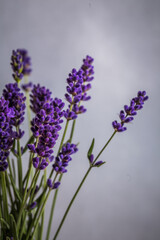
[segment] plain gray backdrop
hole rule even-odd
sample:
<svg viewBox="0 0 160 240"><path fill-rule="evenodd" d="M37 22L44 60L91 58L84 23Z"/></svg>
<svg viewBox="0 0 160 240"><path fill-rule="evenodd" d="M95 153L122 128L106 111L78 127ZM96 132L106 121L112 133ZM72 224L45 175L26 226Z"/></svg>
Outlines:
<svg viewBox="0 0 160 240"><path fill-rule="evenodd" d="M116 134L114 138L100 159L107 162L102 168L93 169L74 204L59 235L58 240L143 240L160 240L160 137L159 133L160 129L160 108L159 104L160 90L160 0L154 0L26 0L0 0L0 81L1 93L5 84L13 81L11 76L10 57L13 49L26 48L32 59L33 72L30 78L34 83L39 83L52 90L54 96L64 99L64 94L66 90L66 77L73 67L77 68L81 66L83 58L88 54L94 58L95 76L90 93L93 98L85 104L88 112L78 117L74 138L75 143L79 142L79 151L68 167L68 172L63 178L59 193L50 239L53 239L54 233L73 194L88 167L86 153L94 136L96 140L94 154L96 155L113 132L111 122L118 118L119 111L135 96L138 90L146 90L150 98L131 124L129 124L126 132ZM45 231L53 197L53 193L47 205L45 225ZM25 172L29 160L25 158L23 164ZM27 126L25 122L23 126L24 130ZM50 165L48 172L52 169Z"/></svg>

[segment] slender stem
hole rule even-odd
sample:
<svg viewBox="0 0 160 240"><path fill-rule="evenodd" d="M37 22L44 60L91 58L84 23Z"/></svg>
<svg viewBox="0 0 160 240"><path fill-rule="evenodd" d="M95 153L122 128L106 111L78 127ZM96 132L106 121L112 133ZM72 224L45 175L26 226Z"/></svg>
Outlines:
<svg viewBox="0 0 160 240"><path fill-rule="evenodd" d="M49 240L50 233L51 229L51 225L53 220L54 211L55 207L58 194L59 189L56 189L55 193L54 194L53 202L52 203L50 215L48 227L47 231L46 240ZM73 136L75 128L76 120L73 120L71 131L69 141L71 144ZM57 154L58 155L62 147L63 143L66 132L67 131L64 131L65 135L64 133L64 138L63 136L61 143L62 141L62 144L60 144L59 150ZM61 174L58 181L61 182L63 174ZM52 172L51 175L52 177ZM68 120L67 122L69 122ZM67 123L66 124L67 126Z"/></svg>
<svg viewBox="0 0 160 240"><path fill-rule="evenodd" d="M109 139L99 153L95 159L93 163L94 164L103 152L110 142L116 133L118 131L115 130Z"/></svg>
<svg viewBox="0 0 160 240"><path fill-rule="evenodd" d="M70 202L67 208L63 217L57 230L53 239L54 240L56 240L57 237L65 220L70 209L74 201L80 190L88 175L91 170L94 166L94 164L97 160L108 145L114 136L116 132L115 130L109 139L99 153L95 159L93 163L88 169L82 180L77 189Z"/></svg>
<svg viewBox="0 0 160 240"><path fill-rule="evenodd" d="M45 198L40 212L35 224L34 230L31 237L31 240L33 239L35 231L36 231L40 218L43 213L46 203L49 197L50 193L52 189L49 189L48 194L47 192L46 198ZM58 174L58 172L55 176L55 177L52 183L54 185L55 182ZM27 237L26 240L28 239Z"/></svg>
<svg viewBox="0 0 160 240"><path fill-rule="evenodd" d="M52 203L50 215L48 227L47 231L46 240L48 240L50 235L51 226L53 218L54 212L55 207L58 194L59 189L56 189L55 193L54 194L53 202ZM57 157L59 153L63 145L63 144L67 130L68 126L69 120L67 120L64 131L60 145L57 155ZM74 120L72 125L71 132L69 140L69 142L71 142L73 137L75 126L76 120ZM58 181L61 182L62 176L64 174L61 174ZM50 175L51 178L53 173L53 168Z"/></svg>
<svg viewBox="0 0 160 240"><path fill-rule="evenodd" d="M45 214L44 210L41 217L41 221L40 234L40 239L38 240L43 240L43 233L44 219Z"/></svg>
<svg viewBox="0 0 160 240"><path fill-rule="evenodd" d="M40 239L38 240L44 240L42 239L43 235L43 231L44 223L45 209L44 210L42 214L41 221L40 235ZM43 187L45 190L45 186L47 182L47 169L45 169L44 172L44 182Z"/></svg>
<svg viewBox="0 0 160 240"><path fill-rule="evenodd" d="M7 195L6 184L5 176L5 172L1 172L2 187L2 193L3 205L3 209L4 213L3 214L6 221L8 224L8 218L9 214L8 205Z"/></svg>
<svg viewBox="0 0 160 240"><path fill-rule="evenodd" d="M67 120L66 123L65 127L62 138L60 144L57 155L58 155L63 145L65 137L67 130L69 122L69 120Z"/></svg>
<svg viewBox="0 0 160 240"><path fill-rule="evenodd" d="M2 202L1 189L0 190L0 204L1 202L0 207L0 218L2 218ZM0 224L0 235L3 240L3 232L4 232L2 228L3 225L1 221Z"/></svg>
<svg viewBox="0 0 160 240"><path fill-rule="evenodd" d="M29 170L27 178L26 187L25 188L23 200L25 199L27 192L28 185L30 177L32 166L32 155L34 154L30 153L30 158L29 162L30 166L29 164Z"/></svg>
<svg viewBox="0 0 160 240"><path fill-rule="evenodd" d="M52 203L50 215L48 226L47 231L46 240L50 240L49 239L51 228L53 217L55 206L56 202L59 189L60 188L56 189L55 194L54 192L54 197ZM61 174L58 180L60 183L63 175L64 174Z"/></svg>
<svg viewBox="0 0 160 240"><path fill-rule="evenodd" d="M19 213L17 223L17 233L19 230L21 220L21 218L23 211L24 208L28 198L31 192L34 182L37 177L39 171L38 169L35 173L34 177L33 178L29 189L26 195L26 197L27 198L23 199L21 207Z"/></svg>
<svg viewBox="0 0 160 240"><path fill-rule="evenodd" d="M73 120L71 131L69 141L71 144L73 136L75 128L76 120L77 119Z"/></svg>
<svg viewBox="0 0 160 240"><path fill-rule="evenodd" d="M11 166L10 162L9 157L7 158L9 169L10 176L9 174L10 180L12 185L15 198L16 201L18 199L21 203L22 200L16 187L14 178L13 178Z"/></svg>
<svg viewBox="0 0 160 240"><path fill-rule="evenodd" d="M27 235L26 240L28 240L33 226L36 219L38 215L40 209L39 208L38 206L36 212L34 215L34 217L32 221L28 230L28 231ZM40 200L39 206L41 206L43 203L45 198L45 194L46 190L43 194L41 199Z"/></svg>
<svg viewBox="0 0 160 240"><path fill-rule="evenodd" d="M88 175L92 168L92 166L90 166L87 171L81 182L76 191L67 208L63 217L59 226L53 239L54 240L56 239L59 233L59 231L60 231L66 217L75 199L83 184Z"/></svg>
<svg viewBox="0 0 160 240"><path fill-rule="evenodd" d="M18 159L18 176L19 188L20 194L21 196L23 191L22 178L23 178L22 173L22 165L21 150L20 141L18 137L17 141L17 145ZM19 127L17 126L16 128L18 134L19 132Z"/></svg>
<svg viewBox="0 0 160 240"><path fill-rule="evenodd" d="M8 176L7 171L5 171L5 174L7 186L8 193L10 198L12 208L13 207L14 207L13 199L11 191L10 184Z"/></svg>
<svg viewBox="0 0 160 240"><path fill-rule="evenodd" d="M31 195L29 199L28 205L29 207L32 202L33 202L35 189L36 188L36 184L40 173L40 171L39 171L36 178L35 179L33 188L32 186ZM20 240L21 240L23 233L23 232L25 225L26 222L25 221L27 215L27 211L26 211L23 217L23 222L21 227L20 236Z"/></svg>

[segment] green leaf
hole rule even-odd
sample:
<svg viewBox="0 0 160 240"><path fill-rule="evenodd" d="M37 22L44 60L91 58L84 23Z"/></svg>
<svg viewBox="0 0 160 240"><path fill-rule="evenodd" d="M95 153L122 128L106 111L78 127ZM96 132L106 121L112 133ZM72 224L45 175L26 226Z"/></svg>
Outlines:
<svg viewBox="0 0 160 240"><path fill-rule="evenodd" d="M10 221L11 227L11 231L15 240L18 240L18 234L16 228L16 223L13 215L11 213L10 216Z"/></svg>
<svg viewBox="0 0 160 240"><path fill-rule="evenodd" d="M1 223L5 224L5 225L9 230L10 227L8 223L1 217L0 220Z"/></svg>
<svg viewBox="0 0 160 240"><path fill-rule="evenodd" d="M92 142L88 151L88 152L87 154L88 160L93 151L95 141L94 137L92 141Z"/></svg>
<svg viewBox="0 0 160 240"><path fill-rule="evenodd" d="M13 175L13 179L15 183L16 177L15 164L14 159L12 159L12 163Z"/></svg>
<svg viewBox="0 0 160 240"><path fill-rule="evenodd" d="M11 182L15 195L19 200L21 203L22 201L22 200L18 191L16 187L13 179L10 173L9 175Z"/></svg>

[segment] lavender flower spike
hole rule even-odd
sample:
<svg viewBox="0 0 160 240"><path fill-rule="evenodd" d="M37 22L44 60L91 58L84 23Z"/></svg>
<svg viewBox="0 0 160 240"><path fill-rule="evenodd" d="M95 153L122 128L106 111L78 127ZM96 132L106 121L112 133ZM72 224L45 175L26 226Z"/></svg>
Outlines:
<svg viewBox="0 0 160 240"><path fill-rule="evenodd" d="M67 87L67 92L65 95L66 99L69 103L68 109L66 110L65 115L66 119L68 120L72 120L76 119L78 114L86 112L86 110L84 106L80 104L82 100L83 101L86 101L90 99L91 97L87 95L88 90L90 90L91 86L90 82L95 78L93 76L94 72L94 68L92 64L94 60L93 59L92 57L88 56L87 55L85 59L83 59L83 64L79 70L73 69L71 73L69 75L67 79L68 86Z"/></svg>
<svg viewBox="0 0 160 240"><path fill-rule="evenodd" d="M12 71L13 69L13 73L12 75L15 80L15 81L19 83L22 80L23 76L23 66L24 68L23 63L23 59L20 51L18 50L15 51L14 49L12 52L11 61Z"/></svg>
<svg viewBox="0 0 160 240"><path fill-rule="evenodd" d="M52 94L50 90L45 88L44 86L42 87L41 88L40 84L36 84L38 85L34 85L30 96L31 98L31 108L34 113L39 113L45 103L50 102L54 99L51 98L51 94Z"/></svg>
<svg viewBox="0 0 160 240"><path fill-rule="evenodd" d="M17 48L18 54L19 52L22 57L23 67L22 74L25 76L30 75L31 71L32 73L31 64L31 59L28 55L28 51L25 49L18 49Z"/></svg>
<svg viewBox="0 0 160 240"><path fill-rule="evenodd" d="M15 117L12 119L11 120L10 124L16 127L20 125L24 120L25 108L26 107L25 102L26 98L22 92L21 93L17 83L13 83L6 85L6 89L3 90L3 95L6 101L7 99L9 103L9 107L13 108L13 109L15 113ZM21 138L23 135L25 133L20 130L18 136L17 134L16 138Z"/></svg>
<svg viewBox="0 0 160 240"><path fill-rule="evenodd" d="M4 171L6 170L8 166L7 157L9 156L10 150L13 144L13 137L14 135L12 130L12 126L10 123L11 121L14 117L15 112L14 112L13 108L9 108L9 102L7 101L2 97L0 99L0 171Z"/></svg>
<svg viewBox="0 0 160 240"><path fill-rule="evenodd" d="M58 173L63 173L67 172L67 169L66 168L71 160L72 160L71 155L77 152L78 150L77 146L74 144L70 144L69 142L67 143L63 146L61 151L58 156L57 156L53 165L53 169Z"/></svg>
<svg viewBox="0 0 160 240"><path fill-rule="evenodd" d="M119 116L120 120L121 120L120 122L114 121L112 123L113 128L118 132L122 132L128 129L124 126L125 124L130 122L133 121L134 117L133 116L137 114L137 111L143 108L143 105L146 100L148 100L148 96L147 96L145 91L140 91L137 93L137 97L133 98L131 101L129 106L127 105L124 106L124 110L121 110Z"/></svg>
<svg viewBox="0 0 160 240"><path fill-rule="evenodd" d="M28 148L29 148L31 152L33 152L37 154L37 156L33 158L33 166L38 169L41 170L45 169L52 160L53 162L53 148L57 140L59 135L58 133L61 129L61 123L63 122L62 118L64 114L63 110L64 104L61 99L55 98L54 101L51 97L51 94L49 90L44 88L45 87L40 87L40 85L38 85L38 91L36 91L37 95L37 98L35 102L33 102L33 108L37 113L34 119L32 120L31 125L31 129L35 138L37 138L37 145L36 143L32 144L28 144Z"/></svg>

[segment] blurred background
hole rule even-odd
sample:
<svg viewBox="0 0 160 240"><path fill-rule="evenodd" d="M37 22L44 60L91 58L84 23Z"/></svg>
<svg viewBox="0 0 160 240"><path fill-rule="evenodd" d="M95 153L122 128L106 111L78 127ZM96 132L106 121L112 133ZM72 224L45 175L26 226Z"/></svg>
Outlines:
<svg viewBox="0 0 160 240"><path fill-rule="evenodd" d="M96 139L94 153L96 155L111 135L113 131L111 122L118 118L119 111L136 95L138 90L146 90L150 98L131 124L128 124L128 131L121 133L117 133L112 141L99 160L107 161L103 167L93 169L78 196L66 220L58 238L60 240L79 240L83 239L102 240L160 240L160 149L159 145L160 139L160 126L159 122L160 112L159 102L160 86L160 0L40 0L0 0L0 90L1 94L6 83L13 82L10 64L10 57L13 49L26 48L31 56L33 71L29 79L35 83L39 83L50 89L54 96L64 99L64 94L66 90L66 77L73 67L78 68L82 65L82 59L88 54L94 58L95 74L95 79L92 83L91 100L85 104L88 112L78 117L73 141L79 143L79 152L74 157L68 168L68 172L63 178L59 193L51 234L51 240L71 198L88 167L87 152L93 137ZM53 193L47 205L45 226L47 227L47 222L53 197ZM24 171L28 164L28 159L24 159ZM22 129L27 127L25 122ZM48 172L52 169L50 165Z"/></svg>

